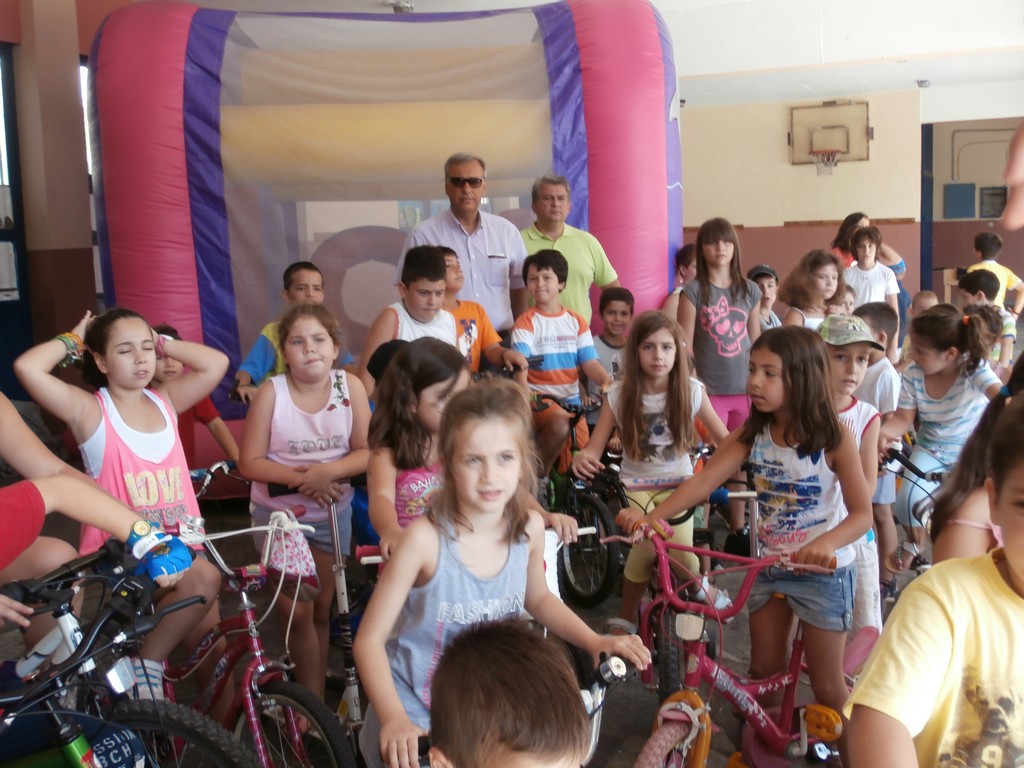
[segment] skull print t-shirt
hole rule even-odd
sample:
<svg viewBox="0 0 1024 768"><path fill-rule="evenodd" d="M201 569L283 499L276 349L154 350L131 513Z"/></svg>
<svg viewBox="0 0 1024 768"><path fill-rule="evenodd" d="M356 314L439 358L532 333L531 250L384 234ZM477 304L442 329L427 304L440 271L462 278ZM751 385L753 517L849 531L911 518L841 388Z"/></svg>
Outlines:
<svg viewBox="0 0 1024 768"><path fill-rule="evenodd" d="M731 290L709 285L709 301L705 304L700 301L700 283L695 279L684 286L683 293L696 308L693 349L698 375L711 395L735 395L745 393L751 342L747 332L748 315L760 303L761 291L753 281L745 280L749 292L745 298L738 290L735 299Z"/></svg>

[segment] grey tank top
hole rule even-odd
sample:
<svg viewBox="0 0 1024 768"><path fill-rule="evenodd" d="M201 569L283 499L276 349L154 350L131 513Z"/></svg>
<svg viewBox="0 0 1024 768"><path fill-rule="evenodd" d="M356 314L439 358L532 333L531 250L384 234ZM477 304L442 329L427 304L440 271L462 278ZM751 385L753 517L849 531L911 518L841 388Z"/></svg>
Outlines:
<svg viewBox="0 0 1024 768"><path fill-rule="evenodd" d="M461 562L450 529L439 531L440 543L437 568L432 578L424 585L412 588L386 645L393 678L400 700L411 721L419 727L429 730L430 685L434 671L447 642L472 624L520 615L524 610L529 548L526 537L509 545L508 557L502 570L492 578L484 579L473 575Z"/></svg>

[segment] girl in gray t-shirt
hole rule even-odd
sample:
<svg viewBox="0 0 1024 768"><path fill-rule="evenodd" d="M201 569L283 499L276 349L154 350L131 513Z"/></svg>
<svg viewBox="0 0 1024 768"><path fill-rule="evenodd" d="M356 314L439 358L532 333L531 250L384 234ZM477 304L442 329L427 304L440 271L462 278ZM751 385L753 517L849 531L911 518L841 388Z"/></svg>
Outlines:
<svg viewBox="0 0 1024 768"><path fill-rule="evenodd" d="M757 285L743 276L740 259L740 248L735 229L726 219L716 218L705 222L699 230L696 244L697 260L697 277L684 287L678 310L678 320L684 331L684 338L693 351L697 374L706 386L712 405L727 428L733 430L745 421L749 413L749 399L745 396L750 344L761 334L758 313L753 310L759 306L761 292Z"/></svg>

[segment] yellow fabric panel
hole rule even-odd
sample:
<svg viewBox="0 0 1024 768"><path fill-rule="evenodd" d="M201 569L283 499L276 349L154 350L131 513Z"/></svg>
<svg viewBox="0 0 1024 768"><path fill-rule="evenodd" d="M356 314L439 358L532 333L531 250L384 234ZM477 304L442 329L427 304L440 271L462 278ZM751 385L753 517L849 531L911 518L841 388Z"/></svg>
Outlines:
<svg viewBox="0 0 1024 768"><path fill-rule="evenodd" d="M456 151L470 151L485 158L492 176L533 178L538 170L550 165L550 113L547 99L527 101L501 100L478 102L457 101L422 103L306 105L253 107L223 106L221 114L222 157L228 184L335 184L372 185L399 182L428 182L440 190L443 160Z"/></svg>
<svg viewBox="0 0 1024 768"><path fill-rule="evenodd" d="M532 45L454 48L450 49L297 51L293 50L244 50L238 57L240 91L239 102L246 105L335 103L363 103L468 100L485 100L495 93L507 99L547 99L548 83L543 48L539 42Z"/></svg>

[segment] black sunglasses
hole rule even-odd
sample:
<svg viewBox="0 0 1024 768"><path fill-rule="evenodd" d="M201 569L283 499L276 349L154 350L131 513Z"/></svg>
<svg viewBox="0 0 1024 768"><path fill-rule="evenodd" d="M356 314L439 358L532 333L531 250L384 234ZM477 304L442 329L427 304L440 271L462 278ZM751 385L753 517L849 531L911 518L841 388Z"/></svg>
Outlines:
<svg viewBox="0 0 1024 768"><path fill-rule="evenodd" d="M466 185L474 189L478 188L483 184L484 179L480 177L449 177L448 181L453 187L460 188Z"/></svg>

